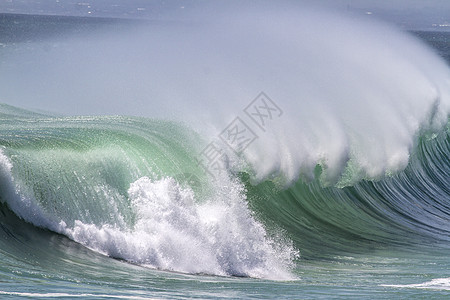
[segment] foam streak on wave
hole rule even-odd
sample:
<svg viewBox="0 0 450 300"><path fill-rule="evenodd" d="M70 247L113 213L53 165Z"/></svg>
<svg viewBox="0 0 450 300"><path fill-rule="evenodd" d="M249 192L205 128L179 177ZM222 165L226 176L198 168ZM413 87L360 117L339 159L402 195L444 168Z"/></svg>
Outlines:
<svg viewBox="0 0 450 300"><path fill-rule="evenodd" d="M426 289L439 290L450 290L450 278L437 278L430 281L422 283L416 284L396 285L382 285L387 287L408 288Z"/></svg>

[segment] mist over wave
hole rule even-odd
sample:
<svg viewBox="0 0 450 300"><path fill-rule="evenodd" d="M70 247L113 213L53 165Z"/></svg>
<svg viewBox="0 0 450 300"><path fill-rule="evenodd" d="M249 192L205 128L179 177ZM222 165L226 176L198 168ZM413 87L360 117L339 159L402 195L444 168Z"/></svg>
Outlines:
<svg viewBox="0 0 450 300"><path fill-rule="evenodd" d="M288 5L280 7L225 9L222 13L211 15L195 10L184 16L183 21L162 23L124 28L115 32L101 31L82 37L55 40L50 47L40 47L39 43L30 46L33 50L10 53L11 67L1 74L1 98L8 101L70 114L127 114L178 120L185 122L203 135L206 141L217 139L217 135L263 90L285 113L264 131L253 127L258 139L242 153L257 181L276 177L285 182L293 182L300 176L312 179L316 165L321 165L323 184L349 185L363 178L373 179L405 169L420 132L439 130L446 123L449 110L450 71L446 64L421 42L387 25L306 8L289 10Z"/></svg>

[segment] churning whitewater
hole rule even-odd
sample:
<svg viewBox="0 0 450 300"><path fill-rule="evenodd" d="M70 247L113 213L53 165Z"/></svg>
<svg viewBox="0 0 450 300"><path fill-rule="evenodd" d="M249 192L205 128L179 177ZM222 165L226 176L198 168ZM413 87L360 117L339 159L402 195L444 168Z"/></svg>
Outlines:
<svg viewBox="0 0 450 300"><path fill-rule="evenodd" d="M0 233L13 240L18 236L12 228L23 228L54 240L61 235L100 255L147 268L190 274L245 277L292 281L322 282L307 272L328 273L328 267L313 263L351 261L357 255L396 248L403 254L428 244L448 251L450 239L450 164L450 70L447 63L424 43L387 25L318 11L270 10L244 8L238 12L225 10L213 17L191 13L176 22L116 24L95 29L87 33L30 41L24 46L12 43L0 49L6 60L0 62L0 100L18 105L0 104L0 210L3 216ZM448 274L434 274L420 283L397 282L393 284L370 283L385 288L431 288L448 289ZM397 260L384 257L390 269L377 272L394 272ZM370 259L365 259L361 269L367 268ZM5 238L5 250L13 242ZM72 260L59 253L60 260ZM20 108L38 106L42 110Z"/></svg>

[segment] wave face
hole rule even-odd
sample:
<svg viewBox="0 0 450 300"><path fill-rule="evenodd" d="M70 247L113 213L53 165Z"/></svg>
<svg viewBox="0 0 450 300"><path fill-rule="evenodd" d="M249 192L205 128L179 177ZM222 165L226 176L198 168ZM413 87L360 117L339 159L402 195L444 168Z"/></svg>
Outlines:
<svg viewBox="0 0 450 300"><path fill-rule="evenodd" d="M8 60L0 63L0 97L29 107L33 102L70 117L34 112L0 104L0 191L3 237L36 236L65 241L59 234L96 252L141 266L183 273L293 280L303 277L315 282L317 273L331 282L341 274L335 269L329 275L325 261L352 263L353 256L393 249L409 253L432 246L447 252L450 242L450 161L450 71L447 64L422 42L385 25L317 11L243 10L237 13L226 10L212 17L192 12L183 16L183 21L158 24L127 24L109 31L107 26L83 36L33 41L25 45L6 45L3 50ZM217 175L202 163L215 148L221 156L214 162L224 171ZM238 124L251 134L240 138ZM400 281L397 287L422 287ZM440 285L427 277L423 286ZM360 264L361 270L371 265L368 258ZM143 117L109 116L113 114L138 115ZM447 267L450 262L441 256L439 261ZM444 271L438 274L442 280L448 277ZM0 242L8 250L10 241ZM36 243L41 252L46 247Z"/></svg>
<svg viewBox="0 0 450 300"><path fill-rule="evenodd" d="M435 136L421 136L418 146L415 150L407 167L402 171L379 180L363 180L353 185L342 188L334 187L324 187L320 180L320 167L316 179L306 184L301 179L287 189L280 191L272 181L266 181L254 186L247 180L247 188L252 191L249 197L252 207L265 217L281 224L290 232L301 251L303 257L322 257L337 250L349 253L358 253L369 247L388 247L397 246L403 249L412 249L421 245L448 246L450 235L449 218L450 214L449 199L449 189L450 167L448 159L450 148L450 132L448 127ZM248 175L242 177L248 180Z"/></svg>

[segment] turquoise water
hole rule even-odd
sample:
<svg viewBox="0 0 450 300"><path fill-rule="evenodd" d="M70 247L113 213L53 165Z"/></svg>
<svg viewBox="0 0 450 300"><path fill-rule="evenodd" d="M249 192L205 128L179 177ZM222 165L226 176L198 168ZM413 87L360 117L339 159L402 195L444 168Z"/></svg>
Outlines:
<svg viewBox="0 0 450 300"><path fill-rule="evenodd" d="M448 117L448 65L437 56L448 57L449 36L443 33L423 32L416 34L437 48L436 54L411 38L400 39L410 50L411 59L386 46L393 54L377 57L379 64L361 65L363 60L338 47L322 54L313 44L286 42L297 50L310 47L313 51L302 52L307 58L329 54L326 68L318 60L311 63L318 67L310 74L313 79L301 78L299 93L305 92L323 106L316 106L305 99L284 99L274 86L267 90L283 111L279 123L275 121L263 132L252 126L259 138L244 151L231 151L214 133L237 115L251 124L240 111L249 103L230 100L226 103L200 102L184 110L186 116L161 117L158 110L167 95L160 91L161 99L150 99L154 108L149 112L143 106L139 117L101 115L77 116L59 108L64 106L51 99L36 110L28 110L5 104L0 104L0 293L3 298L181 299L186 298L326 299L335 298L374 299L410 298L446 299L450 292L450 189L450 133ZM20 98L35 93L37 98L65 95L65 87L84 82L74 75L100 74L97 69L123 66L118 84L141 91L138 85L126 83L140 78L119 62L106 65L101 55L90 53L98 60L79 61L75 69L72 60L81 59L74 53L67 62L61 58L81 44L66 39L66 35L94 31L109 25L92 23L85 28L81 19L37 19L16 16L20 28L44 24L38 36L15 40L9 35L2 45L2 100L29 106L34 100ZM226 170L213 178L199 161L206 146L213 139L225 154L220 162ZM289 80L297 70L287 69L293 61L274 58L271 74L285 79L283 87L297 89ZM342 70L337 58L344 60L350 75L335 79L338 84L323 88L330 70ZM125 62L141 64L140 75L164 55L148 61L132 58L143 54L138 51L122 58ZM99 76L96 89L82 86L72 90L71 98L97 96L93 91L104 87ZM210 45L192 43L186 37L186 61L205 57L194 51ZM208 89L236 74L215 73L214 68L207 75ZM239 64L248 66L272 53L264 51ZM67 79L53 67L52 59L74 74ZM233 44L221 58L233 61L238 48ZM82 109L111 109L113 100ZM29 93L26 88L38 83L48 90L43 95L36 89ZM175 41L163 40L160 54L173 54L166 47ZM178 73L172 81L174 87L186 88ZM54 34L57 22L63 22L62 37ZM307 42L341 43L327 37ZM209 119L195 110L197 105L213 116ZM172 67L168 64L166 69L158 69L157 73L166 76ZM22 70L33 70L36 74L20 77ZM186 84L196 92L199 88L194 80ZM397 79L392 86L382 80L386 77ZM243 38L231 31L240 46ZM278 73L277 65L281 65L288 74ZM205 79L193 68L191 75ZM256 78L266 84L273 78ZM127 38L129 45L143 45ZM47 72L55 72L56 76L42 77ZM240 49L246 55L255 48ZM344 38L350 45L355 36ZM206 61L215 60L218 56L207 56ZM355 88L355 77L362 89ZM372 101L360 100L363 94ZM67 100L68 111L74 105Z"/></svg>

